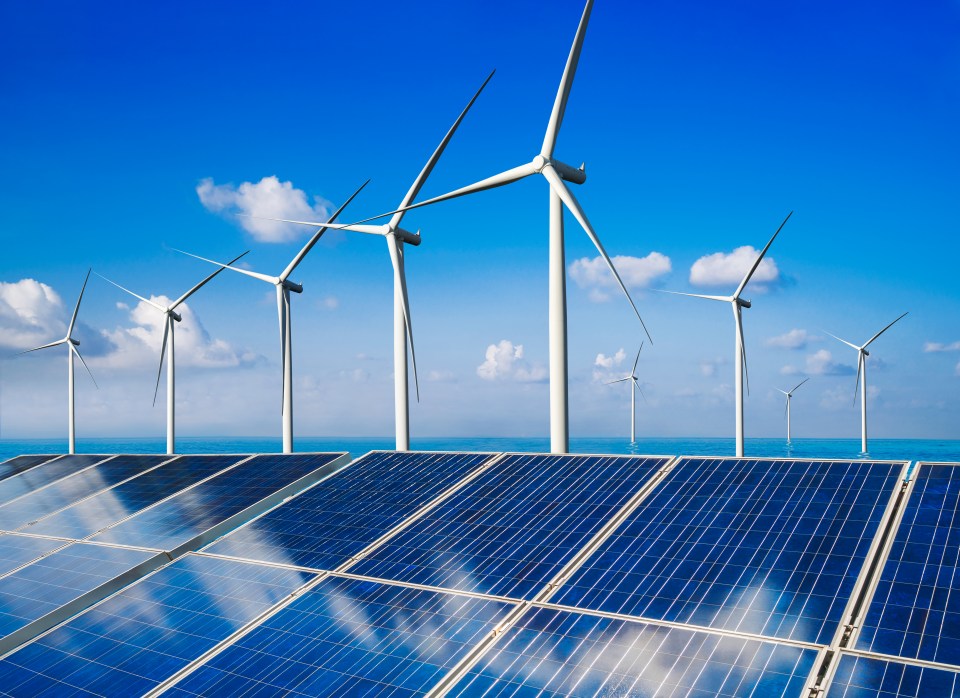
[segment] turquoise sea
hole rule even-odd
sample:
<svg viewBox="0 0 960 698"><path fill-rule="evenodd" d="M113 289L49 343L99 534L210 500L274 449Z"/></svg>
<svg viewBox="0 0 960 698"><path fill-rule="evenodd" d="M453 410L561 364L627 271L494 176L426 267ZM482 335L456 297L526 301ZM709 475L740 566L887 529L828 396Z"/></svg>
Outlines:
<svg viewBox="0 0 960 698"><path fill-rule="evenodd" d="M847 459L868 457L874 459L924 461L960 461L960 440L875 439L871 441L869 455L860 454L860 439L798 439L788 445L783 439L747 439L744 450L747 456L806 458L832 458ZM598 454L689 455L733 456L734 439L702 438L647 438L631 444L628 439L608 438L571 438L571 452ZM416 438L411 440L411 449L434 451L549 452L549 438ZM280 452L280 438L189 437L177 439L179 453L253 453ZM394 448L393 437L372 438L344 437L303 437L295 440L295 451L348 451L354 458L371 450ZM77 453L164 453L166 441L162 438L77 439ZM0 440L0 460L23 454L64 453L67 445L65 439L29 439L25 440Z"/></svg>

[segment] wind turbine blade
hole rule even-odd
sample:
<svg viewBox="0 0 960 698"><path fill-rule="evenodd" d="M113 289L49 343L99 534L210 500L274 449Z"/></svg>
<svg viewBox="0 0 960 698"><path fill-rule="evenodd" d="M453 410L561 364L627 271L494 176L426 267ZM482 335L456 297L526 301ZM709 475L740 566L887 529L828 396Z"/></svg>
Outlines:
<svg viewBox="0 0 960 698"><path fill-rule="evenodd" d="M634 386L639 393L643 399L645 404L649 404L642 390L639 385L638 381L634 380L633 383Z"/></svg>
<svg viewBox="0 0 960 698"><path fill-rule="evenodd" d="M631 376L629 376L611 381L605 383L606 385L610 385L631 380Z"/></svg>
<svg viewBox="0 0 960 698"><path fill-rule="evenodd" d="M786 418L788 414L789 404L789 394L785 402L785 408L784 417Z"/></svg>
<svg viewBox="0 0 960 698"><path fill-rule="evenodd" d="M809 380L809 376L800 383L793 388L790 392L791 395L794 392L805 383Z"/></svg>
<svg viewBox="0 0 960 698"><path fill-rule="evenodd" d="M546 178L554 191L563 201L566 206L576 218L603 258L632 307L641 324L648 339L652 344L652 339L625 285L578 202L551 165L543 168L542 173Z"/></svg>
<svg viewBox="0 0 960 698"><path fill-rule="evenodd" d="M99 387L94 378L92 373L86 363L79 351L72 343L69 343L70 348L77 357L81 362L88 373L96 388L99 389Z"/></svg>
<svg viewBox="0 0 960 698"><path fill-rule="evenodd" d="M826 334L854 349L859 351L861 347L859 347L828 332L823 330L825 334Z"/></svg>
<svg viewBox="0 0 960 698"><path fill-rule="evenodd" d="M735 317L738 338L741 352L743 369L747 393L750 394L749 379L745 349L745 344L742 323L742 314L740 306L733 302L733 310Z"/></svg>
<svg viewBox="0 0 960 698"><path fill-rule="evenodd" d="M643 344L642 342L639 350L638 348L638 352L631 372L631 375L635 374L636 368L638 364L640 354L642 350Z"/></svg>
<svg viewBox="0 0 960 698"><path fill-rule="evenodd" d="M306 226L317 228L323 228L356 232L381 236L385 234L385 228L381 225L362 225L361 223L349 224L342 224L326 222L310 221L304 221L243 214L236 214L239 216L261 220L266 220L276 222L281 222ZM382 214L379 218L390 214Z"/></svg>
<svg viewBox="0 0 960 698"><path fill-rule="evenodd" d="M224 270L225 266L210 274L180 297L170 306L170 310L173 310ZM231 265L249 253L249 249L231 260L228 264Z"/></svg>
<svg viewBox="0 0 960 698"><path fill-rule="evenodd" d="M868 346L897 322L908 314L908 312L905 312L895 320L888 325L875 335L862 346L865 348Z"/></svg>
<svg viewBox="0 0 960 698"><path fill-rule="evenodd" d="M394 270L395 290L399 291L407 336L409 342L414 373L416 396L419 404L419 387L411 318L402 252L395 236L389 235L387 239L388 248Z"/></svg>
<svg viewBox="0 0 960 698"><path fill-rule="evenodd" d="M420 191L460 124L480 94L494 75L495 69L489 75L460 114L432 155L412 185L400 205L401 209L407 207L414 199ZM393 215L389 224L391 228L398 227L406 211L399 211Z"/></svg>
<svg viewBox="0 0 960 698"><path fill-rule="evenodd" d="M590 14L592 9L593 0L587 0L564 71L550 118L541 150L541 154L548 158L552 157L577 67L580 56Z"/></svg>
<svg viewBox="0 0 960 698"><path fill-rule="evenodd" d="M727 297L711 295L694 294L660 289L653 289L657 292L704 299L725 302L731 302L734 297Z"/></svg>
<svg viewBox="0 0 960 698"><path fill-rule="evenodd" d="M158 304L139 295L122 286L106 277L98 273L95 273L97 276L139 300L152 306L162 312L166 312L166 309Z"/></svg>
<svg viewBox="0 0 960 698"><path fill-rule="evenodd" d="M281 282L286 281L291 274L324 233L328 226L324 226L317 231L295 257L281 274L279 278ZM331 221L336 219L344 209L363 189L368 184L370 180L368 179L350 196L330 218Z"/></svg>
<svg viewBox="0 0 960 698"><path fill-rule="evenodd" d="M19 352L17 355L20 355L55 346L62 344L69 340L65 338L60 340L59 340L31 349Z"/></svg>
<svg viewBox="0 0 960 698"><path fill-rule="evenodd" d="M170 319L165 317L164 332L162 342L160 360L157 377L154 397L153 400L153 406L155 406L158 393L163 366L165 351L168 339L168 335L170 326Z"/></svg>
<svg viewBox="0 0 960 698"><path fill-rule="evenodd" d="M862 351L858 349L858 368L856 382L855 387L855 391L853 399L853 403L855 406L859 387L860 379L863 366L864 356Z"/></svg>
<svg viewBox="0 0 960 698"><path fill-rule="evenodd" d="M792 215L792 210L786 217L766 245L747 274L743 279L734 294L734 298L738 298L759 266L762 260L779 233Z"/></svg>
<svg viewBox="0 0 960 698"><path fill-rule="evenodd" d="M254 278L276 285L278 281L277 277L273 277L263 274L232 266L229 264L216 261L174 248L170 248L180 253L236 272Z"/></svg>
<svg viewBox="0 0 960 698"><path fill-rule="evenodd" d="M78 312L85 288L89 279L92 269L89 268L79 296L68 327L67 338L71 337L74 326L77 318Z"/></svg>

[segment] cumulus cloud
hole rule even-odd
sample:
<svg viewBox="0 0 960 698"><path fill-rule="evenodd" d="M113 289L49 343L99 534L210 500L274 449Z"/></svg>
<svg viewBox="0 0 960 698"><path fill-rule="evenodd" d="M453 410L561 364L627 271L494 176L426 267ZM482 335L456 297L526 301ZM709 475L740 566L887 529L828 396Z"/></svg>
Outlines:
<svg viewBox="0 0 960 698"><path fill-rule="evenodd" d="M281 182L276 176L267 176L256 183L244 182L237 186L230 184L217 185L212 178L204 178L195 188L201 202L207 210L227 216L239 215L302 220L327 221L331 212L331 203L320 197L315 197L312 206L304 191L294 187L290 181ZM237 222L259 242L289 242L313 231L308 227L282 223L257 218L239 217Z"/></svg>
<svg viewBox="0 0 960 698"><path fill-rule="evenodd" d="M751 246L742 246L729 253L719 252L699 258L691 267L689 279L690 284L698 286L735 286L740 283L755 261L760 252ZM752 277L750 288L760 292L779 281L780 273L775 261L769 257L765 257Z"/></svg>
<svg viewBox="0 0 960 698"><path fill-rule="evenodd" d="M960 341L956 341L948 344L937 342L926 342L924 346L924 352L929 353L951 352L960 351Z"/></svg>
<svg viewBox="0 0 960 698"><path fill-rule="evenodd" d="M20 350L30 349L45 343L59 339L66 333L65 310L61 297L49 286L33 279L23 279L16 282L0 282L0 347L7 349Z"/></svg>
<svg viewBox="0 0 960 698"><path fill-rule="evenodd" d="M485 360L477 369L477 375L484 380L492 381L500 379L508 379L520 382L544 382L548 376L547 370L540 364L530 364L524 357L523 345L515 345L510 341L505 339L496 344L489 345L485 354Z"/></svg>
<svg viewBox="0 0 960 698"><path fill-rule="evenodd" d="M614 256L612 260L625 285L629 288L648 288L659 278L669 273L672 267L670 258L655 251L642 258L629 256ZM590 301L599 302L609 300L608 290L618 288L617 282L602 257L598 256L594 258L581 258L570 264L568 270L571 277L581 288L588 289Z"/></svg>
<svg viewBox="0 0 960 698"><path fill-rule="evenodd" d="M594 365L598 367L609 369L622 364L626 356L624 348L619 348L615 354L609 357L602 353L599 353L596 358Z"/></svg>
<svg viewBox="0 0 960 698"><path fill-rule="evenodd" d="M857 374L855 366L839 363L834 360L830 351L822 349L807 356L805 366L805 373L810 375L831 376L844 376ZM783 375L796 375L802 373L800 370L793 366L789 365L780 370Z"/></svg>
<svg viewBox="0 0 960 698"><path fill-rule="evenodd" d="M807 330L801 329L793 329L783 334L778 336L768 338L765 342L765 346L769 347L796 350L805 349L810 342L819 341L820 338L810 334Z"/></svg>

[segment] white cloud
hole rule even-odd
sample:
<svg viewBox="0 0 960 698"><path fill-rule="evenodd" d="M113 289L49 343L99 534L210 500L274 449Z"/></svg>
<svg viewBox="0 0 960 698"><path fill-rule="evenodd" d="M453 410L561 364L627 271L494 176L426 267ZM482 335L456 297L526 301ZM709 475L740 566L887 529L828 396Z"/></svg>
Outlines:
<svg viewBox="0 0 960 698"><path fill-rule="evenodd" d="M620 348L613 356L608 357L602 353L599 353L596 358L594 365L604 368L609 369L622 364L626 356L624 348Z"/></svg>
<svg viewBox="0 0 960 698"><path fill-rule="evenodd" d="M309 203L305 191L294 188L291 181L282 182L275 176L267 176L256 183L244 182L238 186L231 184L216 185L211 177L203 179L196 188L200 201L208 210L227 216L238 214L271 218L326 221L330 214L330 203L320 197L315 197L313 205ZM247 217L241 217L237 219L241 226L260 242L289 242L314 231L309 227Z"/></svg>
<svg viewBox="0 0 960 698"><path fill-rule="evenodd" d="M717 358L715 359L701 361L699 365L701 373L704 377L712 377L716 375L719 368L728 364L728 360L724 358Z"/></svg>
<svg viewBox="0 0 960 698"><path fill-rule="evenodd" d="M670 258L655 251L642 258L629 256L615 256L611 259L625 285L629 288L648 288L659 278L669 273L672 267ZM594 302L602 302L610 299L606 289L619 288L616 280L601 256L593 258L582 258L574 261L568 268L569 274L579 287L589 289L588 298Z"/></svg>
<svg viewBox="0 0 960 698"><path fill-rule="evenodd" d="M430 370L427 376L428 382L445 383L449 383L456 382L455 374L449 370Z"/></svg>
<svg viewBox="0 0 960 698"><path fill-rule="evenodd" d="M805 366L805 373L809 375L845 376L856 374L856 368L850 365L844 364L834 361L831 352L822 348L821 350L807 356ZM786 375L796 375L802 372L794 366L789 365L781 368L781 374Z"/></svg>
<svg viewBox="0 0 960 698"><path fill-rule="evenodd" d="M510 379L520 382L541 382L547 379L549 372L540 364L531 364L524 359L523 345L515 345L510 341L505 339L496 344L489 345L485 354L485 360L476 370L479 377L485 380Z"/></svg>
<svg viewBox="0 0 960 698"><path fill-rule="evenodd" d="M328 295L319 300L320 307L327 310L336 310L339 306L339 300L336 296Z"/></svg>
<svg viewBox="0 0 960 698"><path fill-rule="evenodd" d="M810 342L819 341L819 337L812 335L804 329L793 329L783 334L778 336L768 338L764 344L768 347L781 348L795 350L805 349Z"/></svg>
<svg viewBox="0 0 960 698"><path fill-rule="evenodd" d="M693 286L737 286L758 257L759 251L750 246L741 246L729 254L720 252L702 257L691 266L689 281ZM752 277L750 287L757 291L765 290L766 286L776 283L780 277L779 270L773 258L765 257Z"/></svg>
<svg viewBox="0 0 960 698"><path fill-rule="evenodd" d="M66 333L66 324L63 318L65 310L61 298L50 286L32 279L23 279L14 283L0 282L0 347L19 350L30 349L45 343L59 339Z"/></svg>
<svg viewBox="0 0 960 698"><path fill-rule="evenodd" d="M960 351L960 341L957 341L947 344L936 342L926 342L924 346L924 352L929 353L951 352Z"/></svg>

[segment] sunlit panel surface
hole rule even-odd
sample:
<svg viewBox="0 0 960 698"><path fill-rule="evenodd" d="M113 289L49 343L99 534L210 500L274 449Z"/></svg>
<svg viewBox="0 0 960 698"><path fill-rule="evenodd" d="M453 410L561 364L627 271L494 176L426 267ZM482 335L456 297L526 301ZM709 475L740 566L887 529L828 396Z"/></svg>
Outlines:
<svg viewBox="0 0 960 698"><path fill-rule="evenodd" d="M0 481L4 480L8 478L26 471L40 464L51 460L58 457L54 453L47 455L25 455L12 458L0 464Z"/></svg>
<svg viewBox="0 0 960 698"><path fill-rule="evenodd" d="M0 504L8 502L15 498L61 479L94 464L105 460L111 457L104 455L67 455L54 460L42 463L19 474L0 481Z"/></svg>
<svg viewBox="0 0 960 698"><path fill-rule="evenodd" d="M937 668L922 667L877 659L846 655L841 655L835 676L826 693L826 698L943 698L960 695L960 674Z"/></svg>
<svg viewBox="0 0 960 698"><path fill-rule="evenodd" d="M4 575L60 547L67 545L66 541L9 534L1 534L0 539L0 575Z"/></svg>
<svg viewBox="0 0 960 698"><path fill-rule="evenodd" d="M214 543L206 552L320 569L334 569L374 541L491 457L483 454L426 453L406 452L377 452L368 455L269 513Z"/></svg>
<svg viewBox="0 0 960 698"><path fill-rule="evenodd" d="M888 502L900 478L903 465L892 463L689 458L681 461L619 529L560 588L551 601L566 605L826 644L834 634Z"/></svg>

